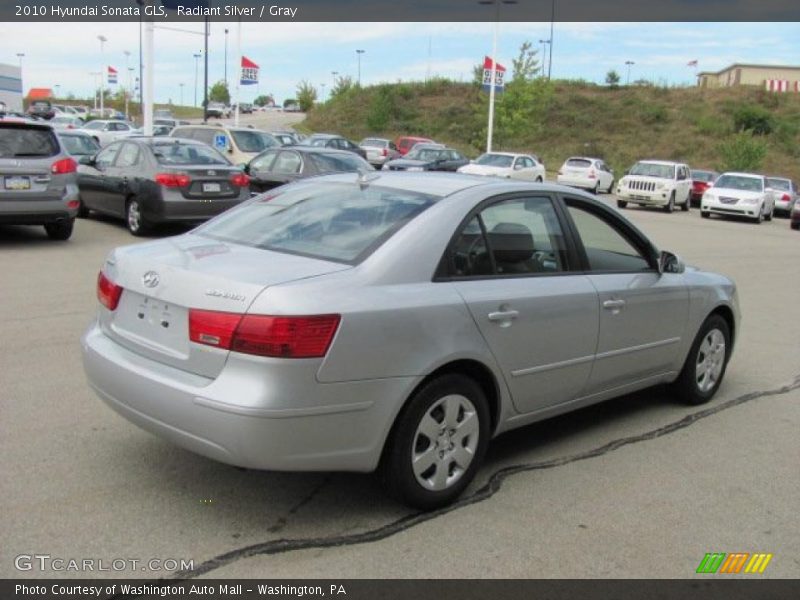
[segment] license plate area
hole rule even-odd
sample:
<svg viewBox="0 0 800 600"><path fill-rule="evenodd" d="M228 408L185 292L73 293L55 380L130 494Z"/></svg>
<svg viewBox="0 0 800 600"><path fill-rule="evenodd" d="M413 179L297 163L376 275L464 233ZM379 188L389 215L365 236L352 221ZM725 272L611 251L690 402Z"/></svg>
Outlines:
<svg viewBox="0 0 800 600"><path fill-rule="evenodd" d="M6 176L4 179L4 187L6 190L15 191L29 190L31 187L31 182L30 177L24 176Z"/></svg>
<svg viewBox="0 0 800 600"><path fill-rule="evenodd" d="M112 328L119 334L135 344L178 359L187 359L189 350L188 316L185 308L162 300L139 294L130 290L125 290L113 318Z"/></svg>
<svg viewBox="0 0 800 600"><path fill-rule="evenodd" d="M220 183L212 182L206 182L202 184L202 191L205 193L221 193L221 187Z"/></svg>

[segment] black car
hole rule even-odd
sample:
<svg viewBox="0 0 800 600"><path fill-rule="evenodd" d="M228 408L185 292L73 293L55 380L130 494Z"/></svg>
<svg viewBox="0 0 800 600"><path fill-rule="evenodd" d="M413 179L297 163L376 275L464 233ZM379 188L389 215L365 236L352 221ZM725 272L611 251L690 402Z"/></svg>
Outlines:
<svg viewBox="0 0 800 600"><path fill-rule="evenodd" d="M373 167L362 158L346 151L325 148L304 146L292 146L266 150L250 161L245 170L250 177L250 190L256 194L295 180L320 175L339 172L351 172L374 171Z"/></svg>
<svg viewBox="0 0 800 600"><path fill-rule="evenodd" d="M167 137L131 137L111 143L94 156L81 158L78 173L78 184L81 202L78 216L87 216L90 210L125 219L128 229L135 235L142 235L153 225L164 222L175 221L187 222L205 220L222 212L249 198L249 177L215 149L198 141Z"/></svg>
<svg viewBox="0 0 800 600"><path fill-rule="evenodd" d="M412 150L403 157L389 161L384 165L383 169L388 170L433 171L446 171L455 172L459 167L469 164L469 160L456 150L436 145L417 144Z"/></svg>
<svg viewBox="0 0 800 600"><path fill-rule="evenodd" d="M27 113L31 117L49 120L55 116L55 111L50 102L46 101L33 101L28 108Z"/></svg>
<svg viewBox="0 0 800 600"><path fill-rule="evenodd" d="M343 150L355 153L366 160L366 151L357 144L341 136L332 134L313 134L301 142L301 144L316 147L320 147Z"/></svg>

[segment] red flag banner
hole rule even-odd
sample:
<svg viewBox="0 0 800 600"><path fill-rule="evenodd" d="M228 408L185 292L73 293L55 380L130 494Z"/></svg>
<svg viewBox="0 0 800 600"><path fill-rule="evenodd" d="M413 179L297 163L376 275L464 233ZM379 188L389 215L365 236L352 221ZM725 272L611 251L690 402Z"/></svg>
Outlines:
<svg viewBox="0 0 800 600"><path fill-rule="evenodd" d="M259 66L255 62L242 55L241 62L241 85L252 85L258 83Z"/></svg>

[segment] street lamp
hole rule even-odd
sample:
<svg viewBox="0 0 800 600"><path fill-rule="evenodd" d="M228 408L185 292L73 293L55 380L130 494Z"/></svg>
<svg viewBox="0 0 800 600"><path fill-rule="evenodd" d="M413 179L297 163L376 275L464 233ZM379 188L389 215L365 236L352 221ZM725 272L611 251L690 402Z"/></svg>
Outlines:
<svg viewBox="0 0 800 600"><path fill-rule="evenodd" d="M55 94L55 98L60 98L59 93L60 84L54 84Z"/></svg>
<svg viewBox="0 0 800 600"><path fill-rule="evenodd" d="M361 83L361 55L365 53L365 50L361 49L357 49L356 51L358 59L358 84L360 87Z"/></svg>
<svg viewBox="0 0 800 600"><path fill-rule="evenodd" d="M194 53L193 56L195 60L195 71L194 94L194 106L197 107L197 96L198 76L199 58L203 55L200 53Z"/></svg>
<svg viewBox="0 0 800 600"><path fill-rule="evenodd" d="M545 66L547 57L547 53L546 49L547 45L551 44L551 40L547 39L540 39L539 42L542 46L542 52L541 73L543 78L545 75Z"/></svg>
<svg viewBox="0 0 800 600"><path fill-rule="evenodd" d="M627 67L627 81L626 85L630 85L630 78L631 66L635 64L635 62L629 60L624 63Z"/></svg>
<svg viewBox="0 0 800 600"><path fill-rule="evenodd" d="M324 102L325 96L325 90L326 84L324 83L320 83L321 90L321 94L320 98L321 102Z"/></svg>
<svg viewBox="0 0 800 600"><path fill-rule="evenodd" d="M101 71L100 80L100 115L102 119L104 116L104 94L103 90L104 78L104 74L106 73L106 69L105 62L103 56L104 44L108 39L102 35L98 35L97 38L100 42L100 52L102 61L101 66L100 73Z"/></svg>
<svg viewBox="0 0 800 600"><path fill-rule="evenodd" d="M227 75L228 65L228 60L227 56L228 52L228 37L229 29L225 27L224 32L225 36L224 53L224 79L226 87L227 89L228 85L228 79Z"/></svg>
<svg viewBox="0 0 800 600"><path fill-rule="evenodd" d="M332 71L331 74L332 74L333 82L333 83L334 88L337 84L337 77L339 74L340 73L336 71Z"/></svg>
<svg viewBox="0 0 800 600"><path fill-rule="evenodd" d="M555 11L555 0L552 0L551 5L551 12L550 35L549 39L550 49L549 61L548 70L548 82L551 78L552 68L552 63L554 31Z"/></svg>
<svg viewBox="0 0 800 600"><path fill-rule="evenodd" d="M183 97L184 99L183 92L185 84L186 83L181 82L180 84L179 82L180 92L180 105L183 106Z"/></svg>
<svg viewBox="0 0 800 600"><path fill-rule="evenodd" d="M491 59L492 63L490 85L490 92L487 139L487 153L492 151L495 92L497 57L497 42L499 22L500 8L500 4L510 5L517 4L517 0L478 0L478 4L490 6L495 5L495 23L493 39L493 53Z"/></svg>

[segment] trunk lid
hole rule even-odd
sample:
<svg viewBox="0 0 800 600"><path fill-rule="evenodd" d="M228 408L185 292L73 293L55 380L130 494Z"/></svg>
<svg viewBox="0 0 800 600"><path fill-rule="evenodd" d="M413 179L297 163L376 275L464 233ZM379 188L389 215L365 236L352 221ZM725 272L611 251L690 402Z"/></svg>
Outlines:
<svg viewBox="0 0 800 600"><path fill-rule="evenodd" d="M124 289L117 309L113 312L101 310L101 325L107 335L128 349L153 360L190 372L210 378L216 377L224 366L229 351L189 342L189 309L197 309L244 314L257 296L269 286L322 275L351 268L347 265L227 243L193 234L116 249L106 262L103 269L107 277Z"/></svg>

